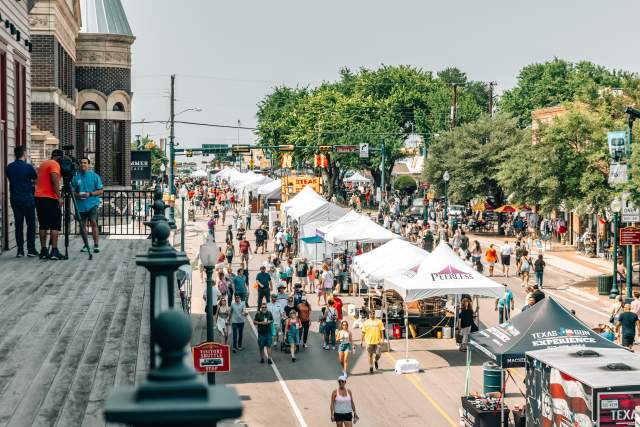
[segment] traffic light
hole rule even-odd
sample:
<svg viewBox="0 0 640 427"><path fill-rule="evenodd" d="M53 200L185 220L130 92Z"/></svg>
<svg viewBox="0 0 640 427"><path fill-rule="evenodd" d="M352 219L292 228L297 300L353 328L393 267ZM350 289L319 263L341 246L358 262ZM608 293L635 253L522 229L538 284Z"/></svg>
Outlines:
<svg viewBox="0 0 640 427"><path fill-rule="evenodd" d="M193 157L193 153L192 150L188 149L184 152L186 153L186 157Z"/></svg>
<svg viewBox="0 0 640 427"><path fill-rule="evenodd" d="M294 149L294 145L279 145L278 148L279 150L284 152L293 151Z"/></svg>
<svg viewBox="0 0 640 427"><path fill-rule="evenodd" d="M292 155L290 154L283 154L281 160L281 167L284 168L291 168L292 166Z"/></svg>
<svg viewBox="0 0 640 427"><path fill-rule="evenodd" d="M252 171L254 169L255 163L253 158L251 158L249 162L249 167Z"/></svg>
<svg viewBox="0 0 640 427"><path fill-rule="evenodd" d="M314 157L314 167L323 168L327 168L328 166L328 159L326 155L322 154L316 154Z"/></svg>
<svg viewBox="0 0 640 427"><path fill-rule="evenodd" d="M319 151L322 152L328 152L332 151L332 148L334 147L325 145L323 146L319 146Z"/></svg>

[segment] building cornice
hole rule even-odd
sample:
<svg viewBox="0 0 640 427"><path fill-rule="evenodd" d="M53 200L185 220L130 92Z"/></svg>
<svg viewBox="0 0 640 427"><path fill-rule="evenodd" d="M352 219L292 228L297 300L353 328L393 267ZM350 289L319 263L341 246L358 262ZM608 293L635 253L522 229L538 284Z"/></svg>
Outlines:
<svg viewBox="0 0 640 427"><path fill-rule="evenodd" d="M64 48L75 62L76 56L76 39L80 29L80 16L75 16L73 10L71 10L65 0L39 0L32 9L29 14L29 21L32 36L37 35L50 35L55 36L58 41Z"/></svg>
<svg viewBox="0 0 640 427"><path fill-rule="evenodd" d="M31 103L50 103L55 105L74 116L76 115L76 109L75 102L67 97L59 88L53 87L32 87L31 99Z"/></svg>
<svg viewBox="0 0 640 427"><path fill-rule="evenodd" d="M135 37L121 35L80 33L78 37L76 66L81 67L102 67L131 68L131 45L135 39Z"/></svg>

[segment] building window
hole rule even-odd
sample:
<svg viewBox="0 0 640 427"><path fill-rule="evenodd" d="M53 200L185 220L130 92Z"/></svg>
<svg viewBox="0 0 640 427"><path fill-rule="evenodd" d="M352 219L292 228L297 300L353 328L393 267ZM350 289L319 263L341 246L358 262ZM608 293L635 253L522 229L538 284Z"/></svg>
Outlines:
<svg viewBox="0 0 640 427"><path fill-rule="evenodd" d="M83 146L84 156L88 157L93 165L97 168L96 161L97 135L97 122L93 121L83 121Z"/></svg>
<svg viewBox="0 0 640 427"><path fill-rule="evenodd" d="M27 127L26 108L27 97L26 86L26 66L21 62L17 60L14 62L15 80L15 84L14 88L15 92L15 146L26 146Z"/></svg>
<svg viewBox="0 0 640 427"><path fill-rule="evenodd" d="M113 184L118 185L123 185L123 163L124 131L124 122L120 121L114 121L112 124L112 179Z"/></svg>
<svg viewBox="0 0 640 427"><path fill-rule="evenodd" d="M82 106L82 110L85 111L99 111L99 107L98 106L95 102L89 101L87 102L85 102Z"/></svg>
<svg viewBox="0 0 640 427"><path fill-rule="evenodd" d="M125 111L124 106L122 103L118 102L116 103L115 103L113 107L113 111L122 112L124 112Z"/></svg>

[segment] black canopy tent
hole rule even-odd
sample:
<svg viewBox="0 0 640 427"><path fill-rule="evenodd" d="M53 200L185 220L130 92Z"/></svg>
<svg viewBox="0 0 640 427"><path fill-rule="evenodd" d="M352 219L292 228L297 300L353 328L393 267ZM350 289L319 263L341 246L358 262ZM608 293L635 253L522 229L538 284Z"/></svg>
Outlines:
<svg viewBox="0 0 640 427"><path fill-rule="evenodd" d="M501 368L525 367L525 353L529 351L540 350L553 347L576 346L592 348L622 348L601 336L592 330L551 297L547 297L527 310L512 317L509 322L494 326L470 335L470 345L486 354Z"/></svg>

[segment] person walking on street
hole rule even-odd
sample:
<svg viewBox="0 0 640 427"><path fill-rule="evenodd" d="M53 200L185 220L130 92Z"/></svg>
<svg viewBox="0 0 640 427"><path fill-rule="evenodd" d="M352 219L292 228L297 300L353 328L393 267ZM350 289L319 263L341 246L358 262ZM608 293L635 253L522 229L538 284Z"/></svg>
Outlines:
<svg viewBox="0 0 640 427"><path fill-rule="evenodd" d="M490 244L486 251L485 256L486 259L489 266L489 276L492 277L494 273L494 268L495 264L497 261L497 252L493 244Z"/></svg>
<svg viewBox="0 0 640 427"><path fill-rule="evenodd" d="M267 303L267 309L271 314L274 320L272 324L272 328L273 346L275 346L278 341L278 337L280 336L280 325L281 321L284 317L284 312L282 304L278 302L276 294L271 294L271 299L269 303ZM259 304L260 307L263 304Z"/></svg>
<svg viewBox="0 0 640 427"><path fill-rule="evenodd" d="M328 303L328 297L331 293L334 285L333 274L328 265L325 263L322 268L321 282L321 286L323 290L322 295L323 296L325 305ZM318 300L320 296L318 293Z"/></svg>
<svg viewBox="0 0 640 427"><path fill-rule="evenodd" d="M266 272L266 268L263 264L256 276L256 281L258 285L258 297L257 304L259 308L263 300L268 301L272 290L271 275Z"/></svg>
<svg viewBox="0 0 640 427"><path fill-rule="evenodd" d="M634 299L631 303L631 311L633 312L640 317L640 292L638 291L634 291L633 293Z"/></svg>
<svg viewBox="0 0 640 427"><path fill-rule="evenodd" d="M229 334L230 320L230 309L227 303L226 296L220 297L220 299L216 313L215 322L216 327L218 331L223 338L224 344L226 345L228 341Z"/></svg>
<svg viewBox="0 0 640 427"><path fill-rule="evenodd" d="M286 341L290 348L290 353L292 362L296 362L296 350L300 343L300 333L302 329L302 325L300 320L298 318L296 309L289 312L289 316L285 324L285 331Z"/></svg>
<svg viewBox="0 0 640 427"><path fill-rule="evenodd" d="M326 312L326 321L324 326L325 340L325 344L324 349L328 351L331 345L331 350L335 350L336 339L335 332L337 324L338 318L337 310L335 309L333 300L329 300Z"/></svg>
<svg viewBox="0 0 640 427"><path fill-rule="evenodd" d="M640 321L637 315L631 311L631 304L624 304L624 312L619 317L616 324L616 332L620 337L620 344L633 352L634 341L638 331L640 331Z"/></svg>
<svg viewBox="0 0 640 427"><path fill-rule="evenodd" d="M543 286L543 281L544 271L546 264L543 258L543 254L539 254L538 257L534 263L534 267L536 284L541 290Z"/></svg>
<svg viewBox="0 0 640 427"><path fill-rule="evenodd" d="M248 289L247 284L247 280L242 267L237 270L237 274L233 278L233 289L235 297L239 297L247 306Z"/></svg>
<svg viewBox="0 0 640 427"><path fill-rule="evenodd" d="M305 294L303 293L302 301L296 307L299 314L298 315L301 322L300 338L304 348L308 347L307 343L311 317L312 309L307 299Z"/></svg>
<svg viewBox="0 0 640 427"><path fill-rule="evenodd" d="M351 390L346 388L346 383L347 379L346 375L341 375L338 379L338 389L333 391L331 397L330 411L331 421L336 423L336 427L352 427L352 424L358 421L355 405Z"/></svg>
<svg viewBox="0 0 640 427"><path fill-rule="evenodd" d="M302 284L302 289L305 293L307 291L308 279L307 275L308 275L309 266L308 265L307 258L305 257L297 262L295 267L296 273L297 281Z"/></svg>
<svg viewBox="0 0 640 427"><path fill-rule="evenodd" d="M38 178L35 169L31 164L26 162L25 146L18 146L13 149L16 160L8 165L6 169L6 175L8 179L10 187L10 204L14 215L15 235L17 250L16 257L20 258L24 256L24 237L23 226L26 221L26 229L27 256L32 257L39 256L35 246L36 226L36 221L34 191L34 181Z"/></svg>
<svg viewBox="0 0 640 427"><path fill-rule="evenodd" d="M523 288L529 284L529 279L531 266L533 262L525 248L522 252L522 256L520 260L520 271L522 276Z"/></svg>
<svg viewBox="0 0 640 427"><path fill-rule="evenodd" d="M340 324L340 328L336 332L336 339L338 343L338 351L339 363L342 370L342 375L347 375L348 371L349 363L349 355L351 352L355 353L355 348L353 345L353 341L351 331L349 331L349 325L347 321L343 320Z"/></svg>
<svg viewBox="0 0 640 427"><path fill-rule="evenodd" d="M462 338L459 347L459 351L466 351L469 342L469 338L471 331L471 329L474 324L474 313L472 304L471 300L467 298L463 298L461 302L461 307L459 312L458 333Z"/></svg>
<svg viewBox="0 0 640 427"><path fill-rule="evenodd" d="M381 345L383 337L384 326L381 320L376 318L375 310L369 310L369 317L363 324L362 329L361 348L366 344L369 361L369 373L373 373L374 365L376 370L379 368L378 362L381 356Z"/></svg>
<svg viewBox="0 0 640 427"><path fill-rule="evenodd" d="M268 311L266 302L263 302L254 318L254 324L256 325L258 332L258 348L260 356L260 363L264 363L265 361L264 357L266 352L266 354L269 364L272 364L272 324L274 320L271 313Z"/></svg>
<svg viewBox="0 0 640 427"><path fill-rule="evenodd" d="M227 243L225 250L225 254L227 262L227 263L230 267L232 264L233 258L235 254L235 250L233 244L231 240L228 240Z"/></svg>
<svg viewBox="0 0 640 427"><path fill-rule="evenodd" d="M234 353L242 350L243 334L245 319L247 315L246 306L239 295L235 295L234 300L230 307L230 313L232 329L232 350Z"/></svg>
<svg viewBox="0 0 640 427"><path fill-rule="evenodd" d="M264 226L257 228L255 232L254 233L256 241L256 251L255 253L257 254L259 249L262 248L262 254L265 254L266 249L267 251L266 245L267 247L266 243L268 236L267 231L266 231Z"/></svg>
<svg viewBox="0 0 640 427"><path fill-rule="evenodd" d="M252 251L250 243L243 234L242 239L239 243L239 249L241 257L241 263L248 267L249 264L250 254L252 254Z"/></svg>
<svg viewBox="0 0 640 427"><path fill-rule="evenodd" d="M99 175L90 169L90 159L86 157L82 157L80 161L80 170L73 178L71 187L77 200L77 206L82 226L86 228L88 223L91 227L92 235L94 244L93 253L100 253L99 242L99 233L97 221L99 208L103 191L103 184ZM89 248L83 248L83 250L89 251Z"/></svg>
<svg viewBox="0 0 640 427"><path fill-rule="evenodd" d="M501 298L496 300L495 305L495 309L498 313L498 323L501 324L505 322L509 321L511 312L514 308L514 300L513 295L507 284L503 283L505 289L504 296Z"/></svg>
<svg viewBox="0 0 640 427"><path fill-rule="evenodd" d="M501 258L501 262L503 269L503 275L508 278L509 275L509 270L511 257L513 250L511 246L507 240L505 243L500 249Z"/></svg>

